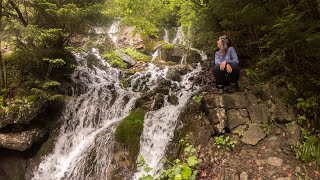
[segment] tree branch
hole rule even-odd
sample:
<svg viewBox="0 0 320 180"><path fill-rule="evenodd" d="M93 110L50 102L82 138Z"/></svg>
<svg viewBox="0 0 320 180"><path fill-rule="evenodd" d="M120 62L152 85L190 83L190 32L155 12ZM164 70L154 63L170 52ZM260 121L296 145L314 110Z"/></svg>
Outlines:
<svg viewBox="0 0 320 180"><path fill-rule="evenodd" d="M25 27L28 25L27 21L26 21L17 5L15 4L13 0L9 0L9 2L12 7L17 13L19 17L20 20Z"/></svg>

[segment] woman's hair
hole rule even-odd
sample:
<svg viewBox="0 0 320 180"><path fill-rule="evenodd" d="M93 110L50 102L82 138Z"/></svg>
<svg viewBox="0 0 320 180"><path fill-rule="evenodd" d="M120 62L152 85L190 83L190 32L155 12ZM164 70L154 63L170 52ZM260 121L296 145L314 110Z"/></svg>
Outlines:
<svg viewBox="0 0 320 180"><path fill-rule="evenodd" d="M218 38L221 40L226 44L227 48L231 47L232 46L231 39L225 35L221 36Z"/></svg>
<svg viewBox="0 0 320 180"><path fill-rule="evenodd" d="M226 36L225 35L220 37L219 36L219 41L220 39L222 43L221 44L220 51L224 52L223 53L227 52L229 46L228 46L227 42L228 40Z"/></svg>

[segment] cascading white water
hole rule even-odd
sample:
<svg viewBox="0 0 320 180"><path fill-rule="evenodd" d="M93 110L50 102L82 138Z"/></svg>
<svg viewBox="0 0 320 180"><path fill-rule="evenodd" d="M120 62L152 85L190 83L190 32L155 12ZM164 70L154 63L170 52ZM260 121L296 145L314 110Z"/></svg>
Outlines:
<svg viewBox="0 0 320 180"><path fill-rule="evenodd" d="M173 44L185 44L183 37L184 38L183 30L182 32L182 27L178 27L176 30L175 38L174 39L172 43Z"/></svg>
<svg viewBox="0 0 320 180"><path fill-rule="evenodd" d="M82 53L76 55L79 65L72 76L72 80L76 86L76 93L67 105L62 118L63 125L61 126L59 135L52 154L46 156L34 173L33 180L48 180L71 179L75 180L86 179L107 179L106 173L113 154L114 134L116 126L129 112L134 104L135 100L139 97L138 93L128 90L123 89L120 85L119 75L120 71L114 68L108 67L106 71L96 67L90 68L87 66L86 59L87 54Z"/></svg>
<svg viewBox="0 0 320 180"><path fill-rule="evenodd" d="M172 82L177 84L179 90L176 95L177 95L179 104L177 105L172 105L168 103L164 103L164 107L158 110L148 112L145 116L144 124L144 128L140 142L140 151L139 156L143 156L146 162L152 169L151 174L156 175L159 170L162 166L161 160L165 155L167 144L172 140L178 119L180 114L186 105L191 96L196 93L199 89L199 87L193 85L189 80L190 77L195 75L200 72L200 64L198 64L197 68L194 69L189 73L185 75L180 83L176 82ZM145 174L144 170L141 167L134 175L133 179L138 179Z"/></svg>
<svg viewBox="0 0 320 180"><path fill-rule="evenodd" d="M114 21L111 26L108 32L109 37L110 37L114 44L117 44L118 36L120 25L120 21Z"/></svg>
<svg viewBox="0 0 320 180"><path fill-rule="evenodd" d="M204 53L205 52L191 47L190 50L196 51L196 52L200 54L202 61L208 60L207 59L207 55L208 54Z"/></svg>
<svg viewBox="0 0 320 180"><path fill-rule="evenodd" d="M167 29L164 29L165 33L165 34L163 38L165 43L170 43L169 37L169 33Z"/></svg>

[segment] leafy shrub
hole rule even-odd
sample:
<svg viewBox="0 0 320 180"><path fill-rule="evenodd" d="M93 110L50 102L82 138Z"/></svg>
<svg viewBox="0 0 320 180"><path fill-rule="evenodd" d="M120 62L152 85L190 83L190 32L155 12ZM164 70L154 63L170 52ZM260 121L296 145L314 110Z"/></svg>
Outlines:
<svg viewBox="0 0 320 180"><path fill-rule="evenodd" d="M62 59L60 58L54 59L45 58L42 60L48 62L50 66L55 68L59 68L65 65L67 63Z"/></svg>
<svg viewBox="0 0 320 180"><path fill-rule="evenodd" d="M231 140L229 136L228 136L224 138L224 135L219 135L221 136L216 136L214 139L214 144L216 144L218 148L226 148L228 150L233 150L235 147L237 143L237 141L233 140Z"/></svg>
<svg viewBox="0 0 320 180"><path fill-rule="evenodd" d="M200 93L199 95L194 96L193 99L195 102L200 103L203 97Z"/></svg>
<svg viewBox="0 0 320 180"><path fill-rule="evenodd" d="M164 162L168 164L168 165L167 169L162 169L160 173L160 177L155 178L148 174L152 169L147 165L145 164L144 159L140 157L140 160L137 166L144 167L144 171L148 173L144 175L138 180L151 180L155 179L164 180L170 179L171 180L195 180L198 173L197 166L199 164L202 162L200 158L199 160L196 154L196 150L192 144L190 143L189 136L184 137L186 138L180 140L179 144L184 150L181 158L177 159L172 162L166 159Z"/></svg>

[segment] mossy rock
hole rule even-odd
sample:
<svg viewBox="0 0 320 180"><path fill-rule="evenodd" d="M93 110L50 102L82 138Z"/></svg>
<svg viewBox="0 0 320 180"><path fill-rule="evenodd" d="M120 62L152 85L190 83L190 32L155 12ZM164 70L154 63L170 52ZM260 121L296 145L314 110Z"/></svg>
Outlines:
<svg viewBox="0 0 320 180"><path fill-rule="evenodd" d="M115 137L116 141L128 148L130 156L132 161L136 161L135 160L138 155L140 147L140 137L142 133L143 129L144 116L145 114L144 110L140 109L135 109L125 118L123 120L119 125L116 130Z"/></svg>

